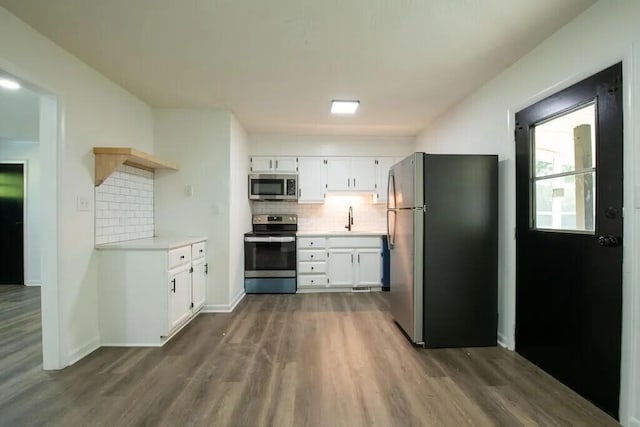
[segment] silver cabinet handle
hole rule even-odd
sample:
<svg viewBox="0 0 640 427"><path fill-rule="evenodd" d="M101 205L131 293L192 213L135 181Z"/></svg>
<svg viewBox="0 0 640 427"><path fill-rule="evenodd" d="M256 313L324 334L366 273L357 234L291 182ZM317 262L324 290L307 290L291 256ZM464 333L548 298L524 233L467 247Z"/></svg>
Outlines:
<svg viewBox="0 0 640 427"><path fill-rule="evenodd" d="M272 169L272 160L270 160L270 164L269 168Z"/></svg>
<svg viewBox="0 0 640 427"><path fill-rule="evenodd" d="M348 177L348 187L350 187L350 180Z"/></svg>
<svg viewBox="0 0 640 427"><path fill-rule="evenodd" d="M279 161L277 159L275 162L276 169L278 169L278 165Z"/></svg>
<svg viewBox="0 0 640 427"><path fill-rule="evenodd" d="M360 254L358 252L357 258L359 264L360 262Z"/></svg>
<svg viewBox="0 0 640 427"><path fill-rule="evenodd" d="M299 187L298 192L298 196L300 199L301 195L301 190Z"/></svg>
<svg viewBox="0 0 640 427"><path fill-rule="evenodd" d="M354 184L354 189L356 186L356 179L354 178L353 180Z"/></svg>
<svg viewBox="0 0 640 427"><path fill-rule="evenodd" d="M354 261L353 257L353 254L351 254L351 261L352 265Z"/></svg>

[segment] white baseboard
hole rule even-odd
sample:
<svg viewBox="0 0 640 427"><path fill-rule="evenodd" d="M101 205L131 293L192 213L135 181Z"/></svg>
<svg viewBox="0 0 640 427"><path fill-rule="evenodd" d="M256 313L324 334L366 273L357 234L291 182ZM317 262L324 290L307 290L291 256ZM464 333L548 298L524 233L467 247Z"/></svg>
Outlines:
<svg viewBox="0 0 640 427"><path fill-rule="evenodd" d="M244 290L237 295L231 303L227 305L223 304L206 305L202 308L201 313L231 313L242 300L246 296Z"/></svg>
<svg viewBox="0 0 640 427"><path fill-rule="evenodd" d="M39 282L25 282L25 286L41 287L41 283Z"/></svg>
<svg viewBox="0 0 640 427"><path fill-rule="evenodd" d="M81 346L71 351L68 356L68 361L67 366L71 366L94 351L100 347L100 337L94 337Z"/></svg>
<svg viewBox="0 0 640 427"><path fill-rule="evenodd" d="M501 333L498 333L498 345L504 348L506 348L510 350L514 350L514 347L510 341L507 336Z"/></svg>
<svg viewBox="0 0 640 427"><path fill-rule="evenodd" d="M629 420L629 427L640 427L640 419L633 417L632 416Z"/></svg>
<svg viewBox="0 0 640 427"><path fill-rule="evenodd" d="M124 342L122 343L114 342L112 343L103 343L102 342L101 347L160 347L163 345L160 343L138 343Z"/></svg>

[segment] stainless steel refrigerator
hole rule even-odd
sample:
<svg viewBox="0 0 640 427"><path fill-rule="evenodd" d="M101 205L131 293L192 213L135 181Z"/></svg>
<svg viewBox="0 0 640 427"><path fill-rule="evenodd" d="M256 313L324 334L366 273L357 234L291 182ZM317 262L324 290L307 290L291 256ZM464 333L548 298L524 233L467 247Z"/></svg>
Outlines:
<svg viewBox="0 0 640 427"><path fill-rule="evenodd" d="M389 171L387 213L388 241L390 253L390 304L392 317L413 343L429 348L444 347L489 346L496 345L497 339L498 163L496 155L447 155L415 153L391 167Z"/></svg>

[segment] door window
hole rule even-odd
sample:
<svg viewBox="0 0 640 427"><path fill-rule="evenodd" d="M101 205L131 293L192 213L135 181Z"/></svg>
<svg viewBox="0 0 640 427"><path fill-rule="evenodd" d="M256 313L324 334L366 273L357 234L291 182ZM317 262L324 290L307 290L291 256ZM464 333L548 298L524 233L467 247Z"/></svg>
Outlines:
<svg viewBox="0 0 640 427"><path fill-rule="evenodd" d="M595 143L596 102L594 101L587 104L535 124L532 128L532 180L533 206L531 222L534 229L543 230L558 230L593 234L595 230L595 178L596 174Z"/></svg>

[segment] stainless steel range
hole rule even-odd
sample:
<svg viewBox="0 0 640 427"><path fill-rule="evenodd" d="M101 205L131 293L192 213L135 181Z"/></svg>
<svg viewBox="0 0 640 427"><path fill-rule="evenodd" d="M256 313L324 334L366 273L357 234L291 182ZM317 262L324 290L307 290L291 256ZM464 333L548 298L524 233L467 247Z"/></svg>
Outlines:
<svg viewBox="0 0 640 427"><path fill-rule="evenodd" d="M253 215L252 224L253 231L245 234L244 240L245 258L245 293L295 293L297 289L296 274L296 246L297 214L270 214L268 215Z"/></svg>

